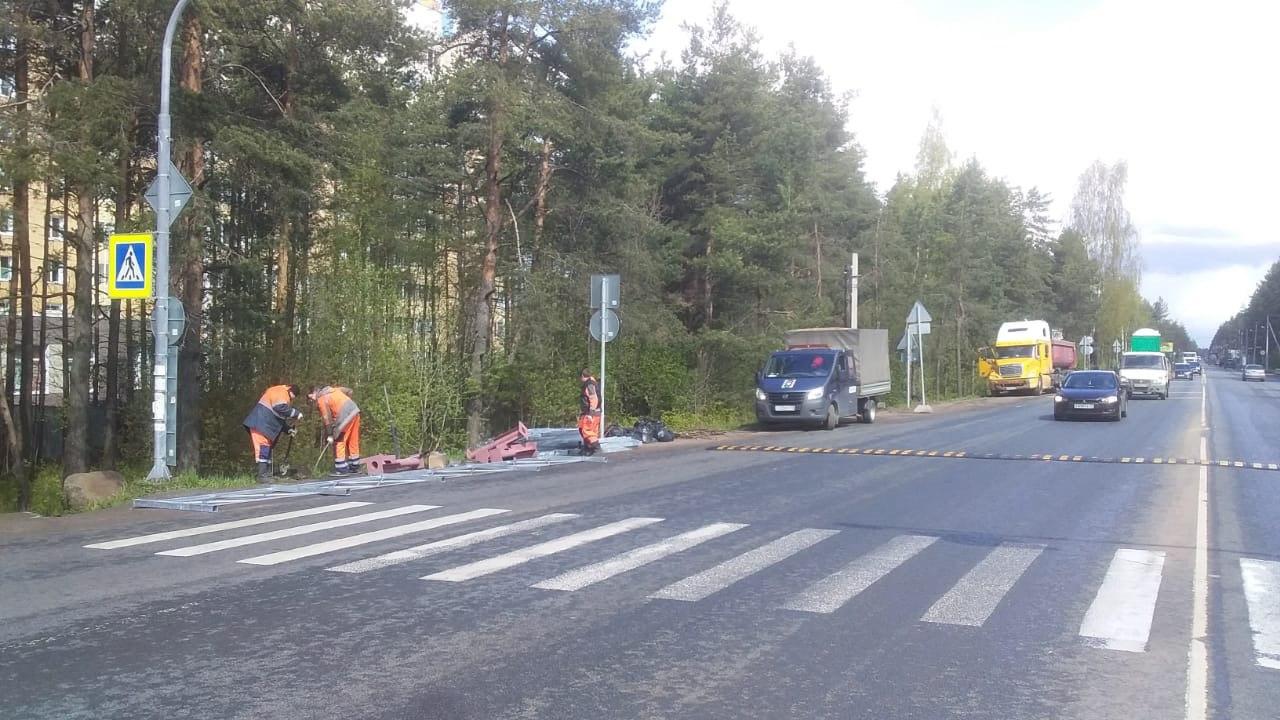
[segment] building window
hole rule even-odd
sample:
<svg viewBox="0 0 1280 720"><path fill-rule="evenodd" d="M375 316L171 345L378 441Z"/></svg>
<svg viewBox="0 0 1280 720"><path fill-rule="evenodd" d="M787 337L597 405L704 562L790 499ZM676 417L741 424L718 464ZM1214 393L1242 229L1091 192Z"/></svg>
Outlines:
<svg viewBox="0 0 1280 720"><path fill-rule="evenodd" d="M11 281L13 274L13 256L0 256L0 281Z"/></svg>
<svg viewBox="0 0 1280 720"><path fill-rule="evenodd" d="M60 216L51 216L49 219L50 237L59 239L63 237L64 227L63 218Z"/></svg>
<svg viewBox="0 0 1280 720"><path fill-rule="evenodd" d="M107 267L106 263L98 263L97 268L97 283L100 284L107 281Z"/></svg>
<svg viewBox="0 0 1280 720"><path fill-rule="evenodd" d="M0 298L0 315L6 316L10 314L10 302L8 298ZM3 357L0 357L0 362L3 362Z"/></svg>
<svg viewBox="0 0 1280 720"><path fill-rule="evenodd" d="M44 312L45 316L50 317L61 317L64 306L60 303L48 303L45 305Z"/></svg>
<svg viewBox="0 0 1280 720"><path fill-rule="evenodd" d="M5 209L0 209L0 232L5 233L12 233L14 225L12 212Z"/></svg>
<svg viewBox="0 0 1280 720"><path fill-rule="evenodd" d="M8 77L0 77L0 98L9 99L16 97L16 88L13 82Z"/></svg>
<svg viewBox="0 0 1280 720"><path fill-rule="evenodd" d="M64 281L65 269L62 263L58 261L49 261L47 265L47 282L51 284L62 284Z"/></svg>

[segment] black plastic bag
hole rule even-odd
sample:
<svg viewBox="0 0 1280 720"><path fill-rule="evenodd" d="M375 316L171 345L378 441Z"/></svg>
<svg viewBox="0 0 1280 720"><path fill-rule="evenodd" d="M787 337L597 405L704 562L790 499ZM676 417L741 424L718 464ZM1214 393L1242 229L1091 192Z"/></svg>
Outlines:
<svg viewBox="0 0 1280 720"><path fill-rule="evenodd" d="M668 428L664 423L658 421L654 423L653 435L653 439L659 442L672 442L676 437L675 433Z"/></svg>
<svg viewBox="0 0 1280 720"><path fill-rule="evenodd" d="M644 444L646 444L654 441L655 427L655 422L647 418L642 418L637 420L632 431L632 437Z"/></svg>

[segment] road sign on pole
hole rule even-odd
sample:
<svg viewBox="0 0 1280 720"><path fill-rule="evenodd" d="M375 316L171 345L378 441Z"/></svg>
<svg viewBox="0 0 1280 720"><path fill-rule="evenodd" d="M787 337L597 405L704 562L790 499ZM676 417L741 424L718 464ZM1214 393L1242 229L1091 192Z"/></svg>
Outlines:
<svg viewBox="0 0 1280 720"><path fill-rule="evenodd" d="M113 299L146 299L152 297L153 255L153 239L150 233L112 234L109 239L109 251L108 255L111 259L108 278L108 296Z"/></svg>
<svg viewBox="0 0 1280 720"><path fill-rule="evenodd" d="M157 297L154 312L155 328L163 330L169 328L169 228L175 215L173 191L187 188L189 198L189 186L176 171L171 161L171 136L170 91L172 71L172 48L179 21L190 0L177 0L168 20L161 48L161 74L159 111L157 119L157 174L154 185L155 233L155 284ZM168 467L170 460L167 451L169 424L168 409L170 396L168 378L169 343L166 332L153 332L155 349L154 356L152 416L153 420L153 465L147 476L148 481L164 481L170 478ZM181 209L187 200L179 197L177 209Z"/></svg>
<svg viewBox="0 0 1280 720"><path fill-rule="evenodd" d="M589 323L590 335L600 343L600 368L599 385L600 435L604 436L605 428L605 387L606 365L606 345L617 336L620 326L618 316L611 310L620 304L620 276L615 274L608 275L599 274L591 276L591 306L597 309Z"/></svg>
<svg viewBox="0 0 1280 720"><path fill-rule="evenodd" d="M913 305L907 318L908 358L907 374L908 382L908 405L910 401L910 382L911 334L915 334L915 348L919 354L920 366L920 403L913 412L925 413L932 412L927 402L926 393L925 363L923 353L923 334L929 334L932 317L921 302L917 300Z"/></svg>
<svg viewBox="0 0 1280 720"><path fill-rule="evenodd" d="M616 337L620 327L620 322L616 313L606 308L602 310L598 310L591 316L589 330L593 339L600 342L608 343Z"/></svg>
<svg viewBox="0 0 1280 720"><path fill-rule="evenodd" d="M165 157L169 179L168 208L170 226L188 202L193 192L189 184L169 158ZM159 175L149 187L144 196L150 206L156 211L160 212Z"/></svg>
<svg viewBox="0 0 1280 720"><path fill-rule="evenodd" d="M616 274L593 274L591 278L590 293L590 307L594 309L617 309L620 305L620 276Z"/></svg>

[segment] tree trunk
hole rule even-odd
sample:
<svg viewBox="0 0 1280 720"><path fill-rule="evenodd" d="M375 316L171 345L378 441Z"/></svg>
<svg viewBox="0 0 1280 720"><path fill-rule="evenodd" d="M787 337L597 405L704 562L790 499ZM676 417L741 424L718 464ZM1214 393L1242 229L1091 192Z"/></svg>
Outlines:
<svg viewBox="0 0 1280 720"><path fill-rule="evenodd" d="M25 510L30 506L31 488L23 454L32 447L34 416L32 405L32 391L34 368L33 305L31 268L29 183L25 168L14 174L14 240L17 263L21 267L19 277L22 313L19 407L17 423L21 429L19 437L19 456L15 466L18 478L19 495L18 499L19 509ZM21 152L27 153L28 132L26 124L29 83L29 60L30 44L27 37L25 10L18 10L15 67L16 113L17 141Z"/></svg>
<svg viewBox="0 0 1280 720"><path fill-rule="evenodd" d="M186 218L179 279L180 297L186 313L186 328L179 351L177 410L177 466L179 470L197 471L200 465L200 451L202 368L203 263L203 228L196 213L192 212ZM186 22L183 35L184 47L180 71L180 86L192 94L201 94L204 65L201 20L197 13ZM204 178L203 137L192 137L179 165L193 188L201 188Z"/></svg>
<svg viewBox="0 0 1280 720"><path fill-rule="evenodd" d="M121 402L120 379L121 300L111 300L108 322L105 395L105 415L102 464L105 469L115 470L119 460L119 414ZM131 191L130 175L131 156L129 145L137 126L137 116L132 114L127 123L127 130L120 147L119 185L115 202L114 225L117 230L123 230L129 218ZM126 360L126 382L132 385L132 361ZM131 350L126 334L126 354Z"/></svg>
<svg viewBox="0 0 1280 720"><path fill-rule="evenodd" d="M490 348L491 305L495 287L498 243L502 222L501 156L503 151L506 114L504 92L506 83L500 80L499 87L492 89L489 101L488 134L485 168L485 252L482 258L478 284L472 304L470 323L472 342L469 372L470 388L466 404L468 442L473 445L479 443L484 430L484 406L480 389L483 377L484 364ZM509 16L503 12L497 28L498 67L501 78L506 71L509 55Z"/></svg>
<svg viewBox="0 0 1280 720"><path fill-rule="evenodd" d="M93 304L95 300L92 265L95 247L94 234L95 219L94 214L96 190L90 181L76 182L74 190L77 207L77 226L73 241L75 254L73 316L65 347L70 350L63 363L67 379L63 389L66 414L66 432L62 458L64 476L87 471L91 348L93 329ZM80 46L79 79L85 90L93 82L95 21L93 0L86 0L82 4Z"/></svg>
<svg viewBox="0 0 1280 720"><path fill-rule="evenodd" d="M45 205L42 217L42 232L45 261L39 269L41 290L41 303L37 344L31 351L38 353L34 360L38 369L38 378L33 387L36 399L33 415L35 422L33 426L32 444L28 446L33 464L40 462L44 450L43 443L47 415L46 411L49 367L47 354L49 281L49 253L51 235L50 220L52 214L51 193L47 191L51 188L51 181L46 177L43 181L45 190ZM63 278L65 281L65 267L63 267Z"/></svg>
<svg viewBox="0 0 1280 720"><path fill-rule="evenodd" d="M535 192L534 225L531 250L531 265L537 261L548 210L547 200L549 192L552 173L551 157L553 145L549 137L545 137L542 144L538 178Z"/></svg>

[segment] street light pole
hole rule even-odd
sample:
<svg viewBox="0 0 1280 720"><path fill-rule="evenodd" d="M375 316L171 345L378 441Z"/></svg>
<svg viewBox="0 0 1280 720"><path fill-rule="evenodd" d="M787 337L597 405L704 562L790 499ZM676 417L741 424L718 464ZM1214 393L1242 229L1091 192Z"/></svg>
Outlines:
<svg viewBox="0 0 1280 720"><path fill-rule="evenodd" d="M177 0L167 24L162 47L160 104L157 127L157 192L155 236L155 309L153 315L154 356L152 413L154 442L154 463L147 477L148 481L162 481L170 478L166 457L168 388L167 381L169 308L169 228L171 220L170 181L171 132L170 97L172 47L178 23L190 0Z"/></svg>

